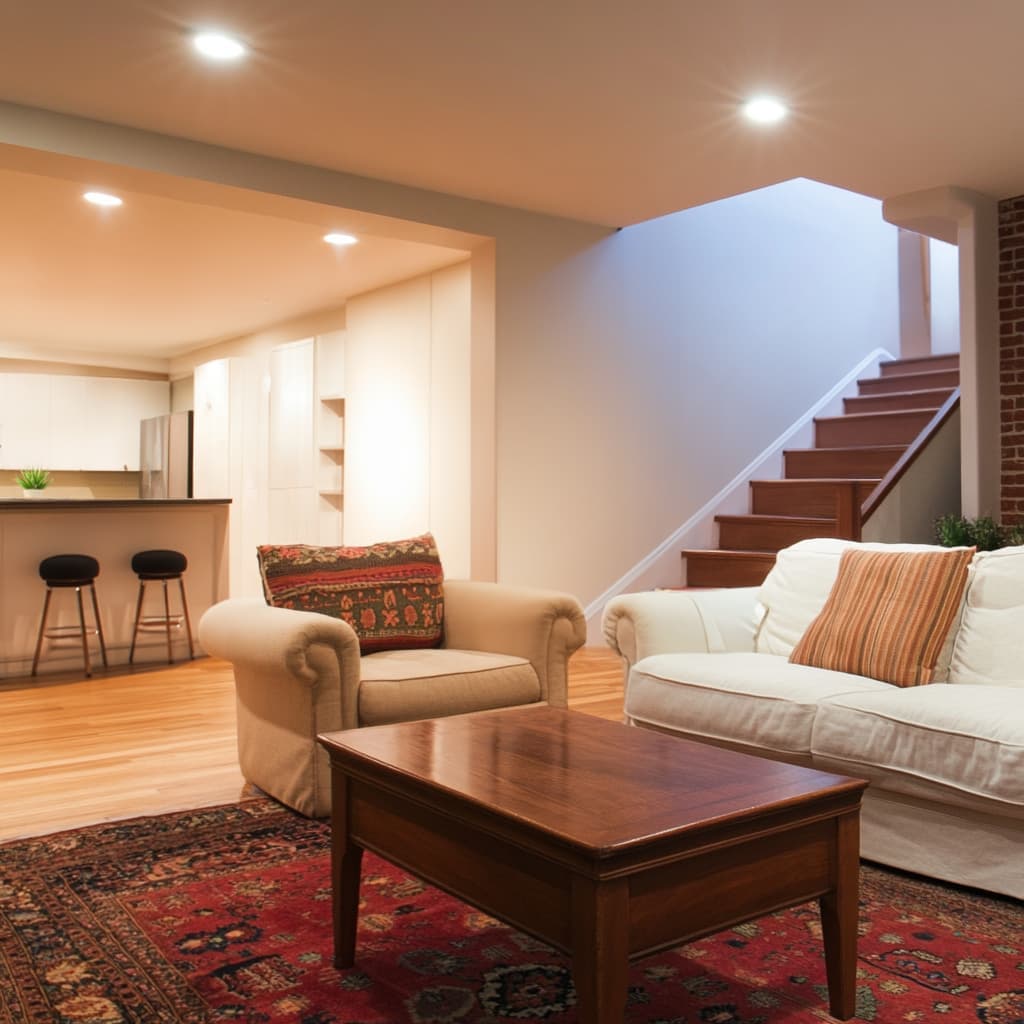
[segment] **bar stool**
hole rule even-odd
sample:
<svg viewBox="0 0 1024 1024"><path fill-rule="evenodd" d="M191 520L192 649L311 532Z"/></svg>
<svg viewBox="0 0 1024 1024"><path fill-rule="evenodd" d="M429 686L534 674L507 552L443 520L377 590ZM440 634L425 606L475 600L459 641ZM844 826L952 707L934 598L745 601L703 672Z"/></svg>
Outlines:
<svg viewBox="0 0 1024 1024"><path fill-rule="evenodd" d="M183 621L186 631L189 648L189 657L194 659L194 648L190 621L183 579L183 575L187 567L187 557L180 552L164 549L138 551L131 559L132 570L138 575L140 583L129 661L133 663L138 632L162 631L166 633L168 664L173 664L171 629L179 629ZM160 581L163 586L164 615L141 616L146 585L150 581ZM178 580L182 612L171 615L167 585L172 580Z"/></svg>
<svg viewBox="0 0 1024 1024"><path fill-rule="evenodd" d="M86 678L90 678L92 674L88 639L90 632L97 635L104 668L108 666L107 656L94 583L100 569L98 561L91 556L79 554L64 554L47 557L40 562L38 571L47 588L31 673L32 677L36 675L44 638L56 640L81 636ZM46 628L47 621L54 589L72 589L76 591L79 624ZM95 624L90 627L86 624L82 594L82 588L89 588Z"/></svg>

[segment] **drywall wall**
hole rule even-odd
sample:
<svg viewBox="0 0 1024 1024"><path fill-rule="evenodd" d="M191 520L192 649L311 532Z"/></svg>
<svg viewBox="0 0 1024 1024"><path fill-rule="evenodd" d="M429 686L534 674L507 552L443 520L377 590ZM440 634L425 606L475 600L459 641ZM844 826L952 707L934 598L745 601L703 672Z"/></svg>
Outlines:
<svg viewBox="0 0 1024 1024"><path fill-rule="evenodd" d="M493 330L493 435L485 404L474 404L472 507L474 575L487 576L479 536L494 533L494 573L500 580L568 589L585 604L641 560L864 355L878 347L898 350L898 319L895 229L882 223L876 202L802 180L615 232L602 226L583 224L129 129L5 104L0 142L118 165L135 189L173 191L176 176L345 207L414 223L417 237L445 244L453 231L489 237L494 243L472 244L474 394L484 394L478 371L488 355L476 349L480 337ZM493 483L488 484L481 445L494 450Z"/></svg>
<svg viewBox="0 0 1024 1024"><path fill-rule="evenodd" d="M937 239L928 239L929 253L929 284L931 324L931 353L936 354L960 352L959 316L959 251L957 246Z"/></svg>

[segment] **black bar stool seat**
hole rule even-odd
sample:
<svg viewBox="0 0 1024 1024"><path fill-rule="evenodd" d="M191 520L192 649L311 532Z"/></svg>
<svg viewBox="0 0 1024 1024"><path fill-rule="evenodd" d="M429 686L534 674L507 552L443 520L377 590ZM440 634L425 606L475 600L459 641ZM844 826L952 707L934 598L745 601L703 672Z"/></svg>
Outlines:
<svg viewBox="0 0 1024 1024"><path fill-rule="evenodd" d="M156 631L165 632L167 645L168 664L173 664L172 641L172 630L180 628L184 624L188 642L190 659L194 657L194 647L183 577L188 565L186 556L179 551L168 549L152 549L138 552L131 558L131 567L138 577L140 582L129 662L133 663L137 639L139 632ZM161 582L163 589L163 600L164 610L162 615L142 615L145 590L147 582ZM171 614L167 586L168 582L178 580L180 594L181 612Z"/></svg>
<svg viewBox="0 0 1024 1024"><path fill-rule="evenodd" d="M91 664L88 640L89 635L96 633L104 667L108 666L107 656L95 588L95 580L100 571L99 562L92 556L81 554L62 554L48 557L40 562L38 571L47 588L31 672L31 676L36 676L44 639L56 640L81 637L86 677L91 677ZM48 618L52 596L55 589L72 589L76 590L79 624L73 625L47 627ZM87 626L81 590L86 587L90 591L93 614L93 625Z"/></svg>

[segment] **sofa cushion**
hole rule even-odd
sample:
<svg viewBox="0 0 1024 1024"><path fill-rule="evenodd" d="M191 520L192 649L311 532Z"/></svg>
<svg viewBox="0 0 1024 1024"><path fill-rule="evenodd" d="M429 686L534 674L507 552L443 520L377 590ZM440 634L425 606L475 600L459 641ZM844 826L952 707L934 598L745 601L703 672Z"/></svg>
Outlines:
<svg viewBox="0 0 1024 1024"><path fill-rule="evenodd" d="M775 564L758 591L759 625L755 639L755 650L760 653L780 655L788 658L810 624L822 610L834 584L842 554L848 548L872 551L946 551L950 549L932 545L910 544L863 543L827 538L818 538L798 542L778 552ZM946 680L959 616L957 616L940 653L933 676L933 682Z"/></svg>
<svg viewBox="0 0 1024 1024"><path fill-rule="evenodd" d="M936 663L962 601L973 548L948 550L907 552L848 549L842 553L836 579L824 607L805 632L789 658L793 663L867 676L903 687L931 683Z"/></svg>
<svg viewBox="0 0 1024 1024"><path fill-rule="evenodd" d="M808 754L811 748L811 730L819 701L830 695L892 689L887 684L866 678L791 664L785 657L744 652L738 653L685 653L653 655L638 662L629 672L624 711L629 718L648 724L715 739L791 754Z"/></svg>
<svg viewBox="0 0 1024 1024"><path fill-rule="evenodd" d="M320 613L345 620L358 635L362 654L383 650L438 647L443 637L443 572L434 539L429 533L411 539L377 543L364 547L321 547L309 545L261 545L257 550L266 603L279 607Z"/></svg>
<svg viewBox="0 0 1024 1024"><path fill-rule="evenodd" d="M399 650L376 653L360 659L359 720L361 725L382 724L532 703L542 700L540 683L532 664L524 658L483 652L443 648L430 650Z"/></svg>
<svg viewBox="0 0 1024 1024"><path fill-rule="evenodd" d="M876 784L898 792L943 799L945 794L960 795L961 802L996 801L1024 814L1024 689L951 685L831 695L821 703L812 733L811 753L834 767L878 780Z"/></svg>
<svg viewBox="0 0 1024 1024"><path fill-rule="evenodd" d="M977 554L969 571L964 613L954 648L950 671L950 681L955 683L1024 686L1024 547L1011 547Z"/></svg>

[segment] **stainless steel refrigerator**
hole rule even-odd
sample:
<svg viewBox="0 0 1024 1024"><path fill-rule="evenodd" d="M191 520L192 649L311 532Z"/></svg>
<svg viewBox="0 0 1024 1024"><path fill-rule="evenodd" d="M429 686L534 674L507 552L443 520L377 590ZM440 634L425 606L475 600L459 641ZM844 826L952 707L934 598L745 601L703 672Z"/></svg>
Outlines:
<svg viewBox="0 0 1024 1024"><path fill-rule="evenodd" d="M189 410L140 420L140 473L139 498L146 499L192 498L193 494L193 412Z"/></svg>

